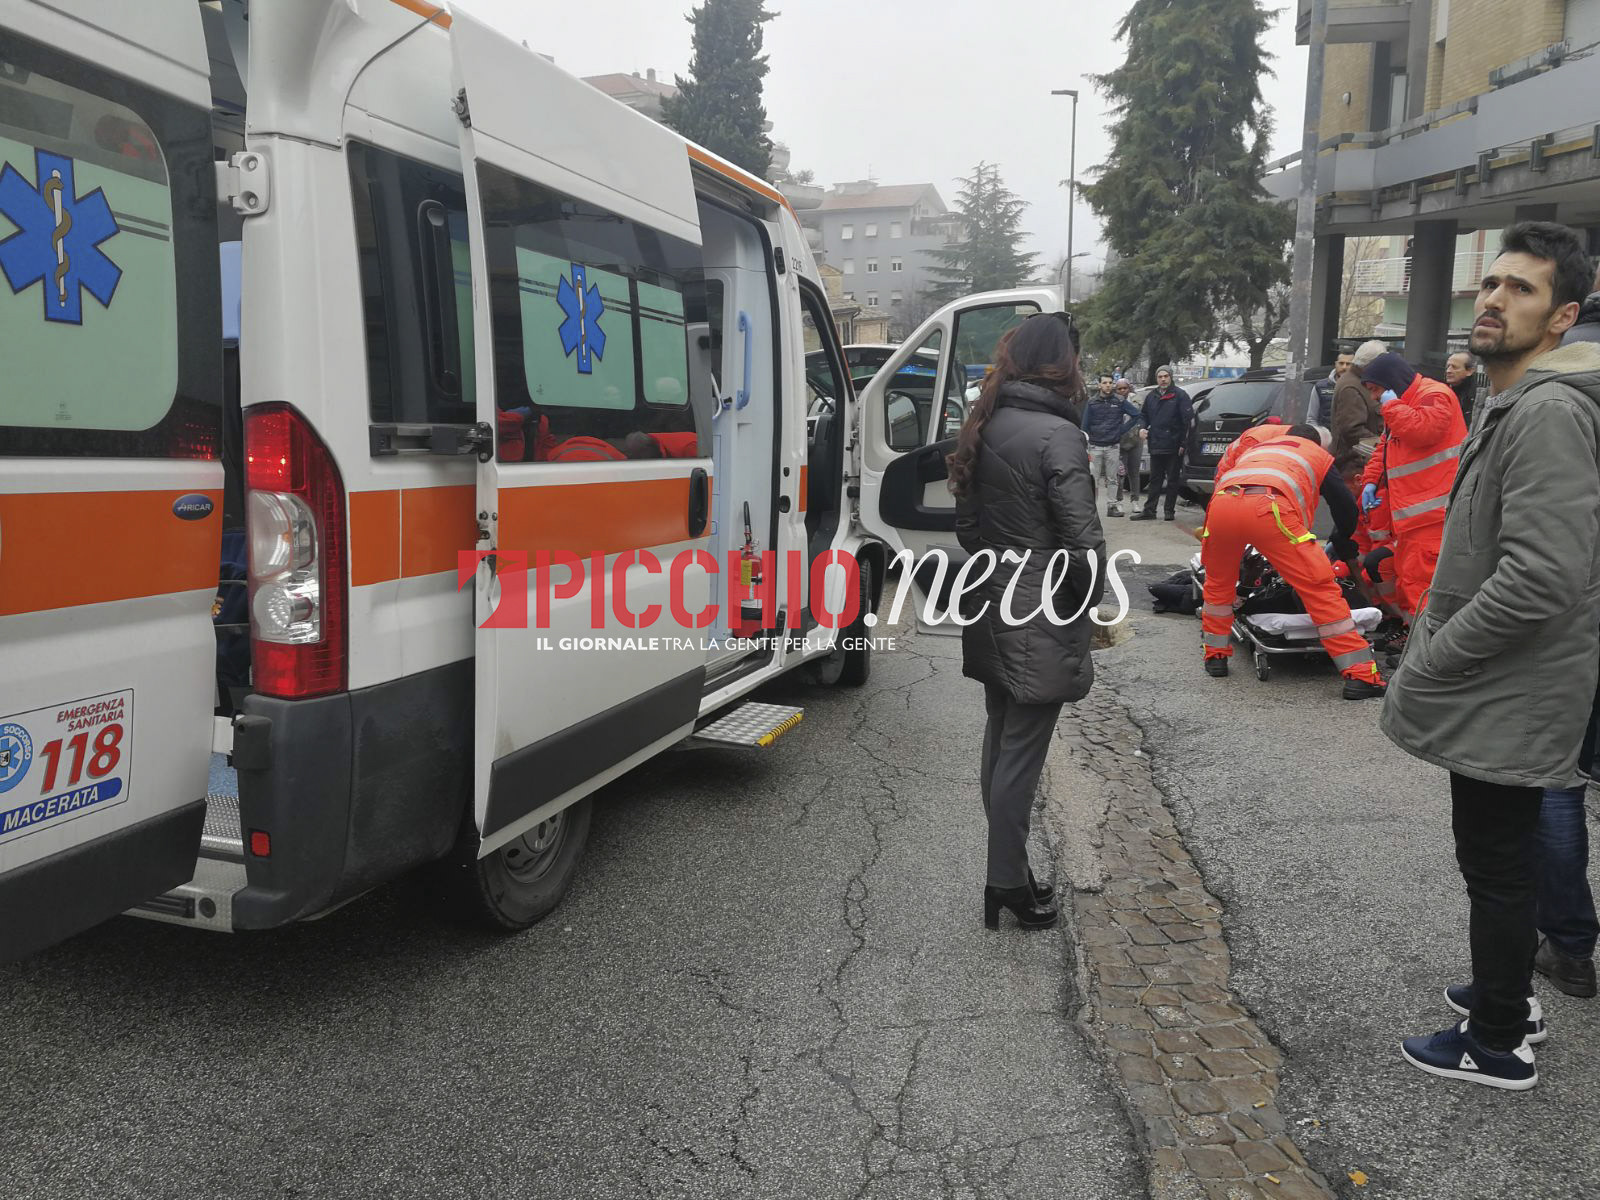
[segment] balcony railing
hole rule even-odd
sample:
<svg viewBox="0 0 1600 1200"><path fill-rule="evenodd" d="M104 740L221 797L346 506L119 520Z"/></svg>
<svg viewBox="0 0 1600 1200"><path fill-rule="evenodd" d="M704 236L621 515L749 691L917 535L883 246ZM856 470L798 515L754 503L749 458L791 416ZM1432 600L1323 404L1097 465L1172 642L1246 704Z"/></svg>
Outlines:
<svg viewBox="0 0 1600 1200"><path fill-rule="evenodd" d="M1410 257L1362 259L1356 263L1353 275L1353 288L1356 293L1374 295L1406 295L1411 289L1412 261ZM1452 274L1451 291L1455 293L1475 293L1487 267L1494 259L1493 251L1472 251L1456 255Z"/></svg>

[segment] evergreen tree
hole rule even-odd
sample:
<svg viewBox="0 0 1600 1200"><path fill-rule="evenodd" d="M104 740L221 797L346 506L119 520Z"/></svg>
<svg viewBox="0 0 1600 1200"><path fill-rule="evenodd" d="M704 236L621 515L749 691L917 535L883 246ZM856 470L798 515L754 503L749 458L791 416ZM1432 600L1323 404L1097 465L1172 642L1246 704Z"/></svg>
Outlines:
<svg viewBox="0 0 1600 1200"><path fill-rule="evenodd" d="M1084 313L1085 338L1097 348L1129 361L1171 362L1216 338L1224 315L1263 311L1273 287L1288 279L1285 244L1293 232L1293 213L1269 199L1259 182L1271 127L1259 86L1268 56L1259 44L1270 17L1257 0L1134 0L1117 31L1129 48L1124 64L1094 81L1113 101L1112 154L1083 193L1102 219L1105 237L1118 259Z"/></svg>
<svg viewBox="0 0 1600 1200"><path fill-rule="evenodd" d="M675 78L679 94L662 100L662 121L683 136L764 179L770 168L772 143L765 132L766 114L762 101L762 81L768 72L767 56L762 53L764 23L775 15L765 9L763 0L705 0L686 17L694 28L689 79Z"/></svg>
<svg viewBox="0 0 1600 1200"><path fill-rule="evenodd" d="M965 239L962 243L926 252L938 263L929 270L941 280L926 291L930 298L941 304L969 293L1017 286L1034 268L1035 254L1021 251L1021 214L1028 205L1002 184L997 166L980 161L971 175L960 180L962 187L956 198L956 209L965 224Z"/></svg>

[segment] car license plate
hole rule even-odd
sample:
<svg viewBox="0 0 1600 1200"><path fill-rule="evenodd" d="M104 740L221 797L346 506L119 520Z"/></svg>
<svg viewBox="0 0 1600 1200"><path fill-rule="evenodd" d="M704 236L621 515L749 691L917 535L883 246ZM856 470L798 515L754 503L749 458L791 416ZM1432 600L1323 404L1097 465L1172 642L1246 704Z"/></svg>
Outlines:
<svg viewBox="0 0 1600 1200"><path fill-rule="evenodd" d="M1203 450L1208 453L1219 454L1226 450L1231 443L1231 439L1206 439L1203 443Z"/></svg>

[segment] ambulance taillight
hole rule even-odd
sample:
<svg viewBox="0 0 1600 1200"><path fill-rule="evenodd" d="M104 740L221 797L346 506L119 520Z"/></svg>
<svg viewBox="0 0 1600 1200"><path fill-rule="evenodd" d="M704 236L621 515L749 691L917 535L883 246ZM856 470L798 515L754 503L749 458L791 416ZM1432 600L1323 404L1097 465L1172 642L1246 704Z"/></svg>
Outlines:
<svg viewBox="0 0 1600 1200"><path fill-rule="evenodd" d="M301 415L286 404L253 405L244 412L253 683L257 692L281 698L306 698L345 690L347 674L345 492L332 456Z"/></svg>

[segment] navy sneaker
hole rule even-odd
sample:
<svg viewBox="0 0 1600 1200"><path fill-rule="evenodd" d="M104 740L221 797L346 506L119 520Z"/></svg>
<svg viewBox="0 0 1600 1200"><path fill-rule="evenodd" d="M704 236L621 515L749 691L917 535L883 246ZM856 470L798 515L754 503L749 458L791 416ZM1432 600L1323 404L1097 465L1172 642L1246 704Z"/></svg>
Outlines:
<svg viewBox="0 0 1600 1200"><path fill-rule="evenodd" d="M1528 997L1529 1015L1524 1032L1525 1039L1530 1045L1543 1042L1548 1036L1548 1031L1542 1017L1542 1008L1536 994ZM1471 984L1450 985L1445 991L1446 1002L1456 1012L1464 1016L1469 1016L1473 997L1473 989Z"/></svg>
<svg viewBox="0 0 1600 1200"><path fill-rule="evenodd" d="M1429 1037L1409 1037L1402 1042L1402 1054L1406 1060L1423 1071L1443 1077L1464 1080L1507 1090L1527 1090L1536 1085L1538 1079L1533 1050L1525 1042L1509 1053L1496 1053L1485 1048L1468 1029L1469 1021L1465 1020Z"/></svg>

